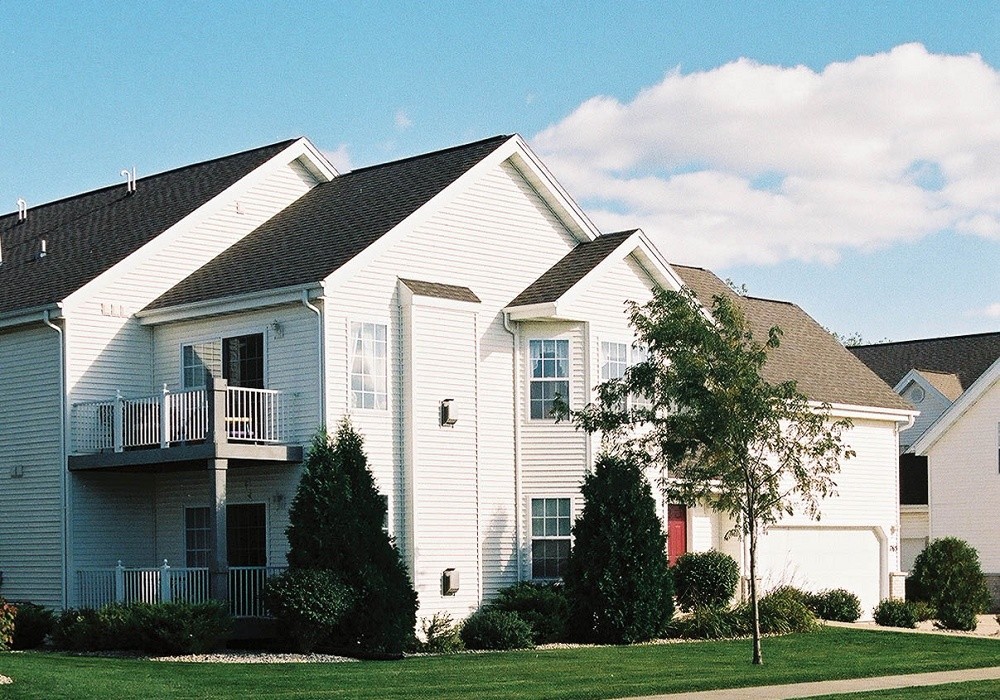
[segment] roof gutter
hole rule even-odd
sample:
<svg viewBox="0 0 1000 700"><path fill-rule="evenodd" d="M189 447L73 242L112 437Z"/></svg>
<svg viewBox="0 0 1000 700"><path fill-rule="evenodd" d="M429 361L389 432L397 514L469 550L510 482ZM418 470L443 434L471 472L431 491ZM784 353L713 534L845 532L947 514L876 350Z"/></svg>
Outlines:
<svg viewBox="0 0 1000 700"><path fill-rule="evenodd" d="M838 417L877 420L887 420L899 423L907 423L911 426L915 417L920 414L917 410L895 409L882 407L820 402L809 400L809 405L814 408L820 409L825 406L829 406L831 414Z"/></svg>
<svg viewBox="0 0 1000 700"><path fill-rule="evenodd" d="M135 314L142 325L154 325L183 320L266 307L298 303L305 292L315 299L323 296L323 283L311 282L310 283L198 301L166 307L141 310Z"/></svg>
<svg viewBox="0 0 1000 700"><path fill-rule="evenodd" d="M52 304L13 311L0 314L0 328L6 328L40 322L46 323L46 325L50 325L51 318L62 318L62 304L58 302Z"/></svg>

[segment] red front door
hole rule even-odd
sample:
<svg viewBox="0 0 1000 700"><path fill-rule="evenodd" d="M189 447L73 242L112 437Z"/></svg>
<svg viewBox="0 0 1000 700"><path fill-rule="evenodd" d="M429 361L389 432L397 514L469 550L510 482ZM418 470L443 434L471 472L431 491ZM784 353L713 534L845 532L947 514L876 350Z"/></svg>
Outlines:
<svg viewBox="0 0 1000 700"><path fill-rule="evenodd" d="M669 564L673 565L678 557L687 551L687 517L686 506L669 504L667 521L668 554Z"/></svg>

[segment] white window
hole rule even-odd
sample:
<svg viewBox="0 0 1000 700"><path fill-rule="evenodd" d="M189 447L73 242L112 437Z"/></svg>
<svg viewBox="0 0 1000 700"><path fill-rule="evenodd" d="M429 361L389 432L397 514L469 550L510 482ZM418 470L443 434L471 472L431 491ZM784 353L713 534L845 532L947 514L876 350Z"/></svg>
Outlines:
<svg viewBox="0 0 1000 700"><path fill-rule="evenodd" d="M209 377L221 375L221 343L217 340L186 345L182 346L182 384L184 389L192 389L203 388L207 385Z"/></svg>
<svg viewBox="0 0 1000 700"><path fill-rule="evenodd" d="M535 419L544 419L551 418L556 396L560 397L564 402L569 403L569 340L529 340L529 346L531 373L530 390L530 418Z"/></svg>
<svg viewBox="0 0 1000 700"><path fill-rule="evenodd" d="M607 381L613 379L619 379L623 377L628 366L628 347L626 343L608 342L601 342L601 381Z"/></svg>
<svg viewBox="0 0 1000 700"><path fill-rule="evenodd" d="M547 579L562 578L570 552L571 540L571 498L538 498L531 500L531 529L532 579Z"/></svg>
<svg viewBox="0 0 1000 700"><path fill-rule="evenodd" d="M387 328L385 324L364 322L351 324L352 348L351 383L352 407L357 408L387 410Z"/></svg>
<svg viewBox="0 0 1000 700"><path fill-rule="evenodd" d="M229 385L250 388L265 388L265 354L263 333L248 334L194 343L182 346L181 361L182 384L184 389L206 388L209 377L220 377L226 379Z"/></svg>
<svg viewBox="0 0 1000 700"><path fill-rule="evenodd" d="M186 566L190 568L204 568L209 566L210 548L210 520L209 507L187 507L185 511Z"/></svg>

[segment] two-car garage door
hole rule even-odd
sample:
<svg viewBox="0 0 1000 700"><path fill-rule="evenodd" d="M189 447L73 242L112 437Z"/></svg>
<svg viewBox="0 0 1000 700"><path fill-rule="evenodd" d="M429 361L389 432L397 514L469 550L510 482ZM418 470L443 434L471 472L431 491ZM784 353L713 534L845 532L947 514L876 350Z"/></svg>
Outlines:
<svg viewBox="0 0 1000 700"><path fill-rule="evenodd" d="M880 600L880 583L881 553L879 540L872 529L824 527L777 527L770 528L758 545L758 575L762 580L765 590L784 584L792 585L811 591L835 588L844 588L858 595L861 601L862 619L870 619L874 608Z"/></svg>

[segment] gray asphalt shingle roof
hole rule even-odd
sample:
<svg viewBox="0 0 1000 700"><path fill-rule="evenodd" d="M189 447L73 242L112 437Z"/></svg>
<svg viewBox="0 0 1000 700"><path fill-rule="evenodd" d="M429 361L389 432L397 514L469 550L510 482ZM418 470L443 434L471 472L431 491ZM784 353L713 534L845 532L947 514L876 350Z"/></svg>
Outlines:
<svg viewBox="0 0 1000 700"><path fill-rule="evenodd" d="M624 242L636 230L631 230L603 235L592 241L581 243L567 254L510 302L507 307L524 306L533 304L555 302Z"/></svg>
<svg viewBox="0 0 1000 700"><path fill-rule="evenodd" d="M478 303L482 300L468 287L400 278L401 282L409 288L415 295L468 302Z"/></svg>
<svg viewBox="0 0 1000 700"><path fill-rule="evenodd" d="M352 171L320 184L150 304L148 310L248 293L320 282L369 246L440 192L510 138L504 135L448 149Z"/></svg>
<svg viewBox="0 0 1000 700"><path fill-rule="evenodd" d="M851 347L850 351L890 385L895 386L909 371L914 369L956 375L964 392L1000 357L1000 332L987 333L884 343Z"/></svg>
<svg viewBox="0 0 1000 700"><path fill-rule="evenodd" d="M117 263L123 260L180 220L290 145L293 141L283 142L141 178L133 194L127 194L123 183L30 208L26 221L20 222L16 213L0 216L0 248L4 257L0 269L0 314L49 305L61 301ZM38 257L42 239L46 241L47 253L42 259Z"/></svg>
<svg viewBox="0 0 1000 700"><path fill-rule="evenodd" d="M773 383L794 380L799 390L812 400L831 403L908 410L913 409L872 371L843 347L831 334L795 304L738 295L714 274L701 268L672 265L683 281L695 294L701 303L710 307L714 295L728 295L737 299L750 325L754 337L763 342L772 326L778 326L782 331L780 346L771 351L763 371L764 378Z"/></svg>

